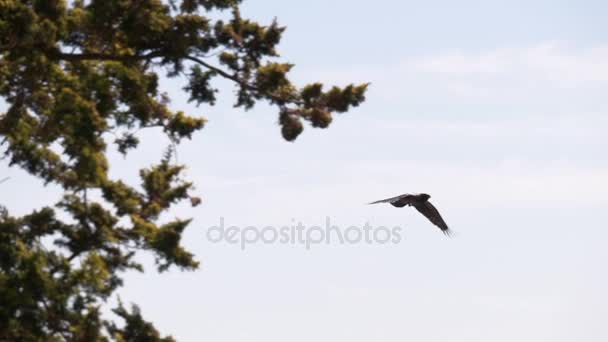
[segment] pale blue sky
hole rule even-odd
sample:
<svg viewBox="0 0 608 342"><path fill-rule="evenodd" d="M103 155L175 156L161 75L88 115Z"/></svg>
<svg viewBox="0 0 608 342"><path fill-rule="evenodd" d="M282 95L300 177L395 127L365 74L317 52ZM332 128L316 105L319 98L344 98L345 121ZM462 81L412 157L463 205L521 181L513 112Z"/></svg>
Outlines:
<svg viewBox="0 0 608 342"><path fill-rule="evenodd" d="M368 341L372 339L388 341L608 341L605 323L608 312L606 263L608 259L608 162L605 156L608 145L608 29L605 19L608 7L605 1L445 1L312 1L300 2L248 0L243 6L242 15L269 22L275 15L288 28L280 52L285 59L296 64L292 77L300 83L322 80L329 83L372 82L367 102L352 112L337 117L327 131L308 127L294 144L281 140L275 109L262 105L247 113L232 109L231 88L226 88L216 108L198 108L186 103L179 84L170 81L163 84L174 99L174 107L207 116L210 124L179 150L179 160L189 165L188 176L194 180L205 202L199 207L180 206L170 214L195 217L183 240L203 264L196 272L128 274L121 296L124 302L138 302L147 318L181 341ZM404 227L404 242L387 246L317 246L308 252L301 246L257 245L247 249L205 242L205 229L224 217L229 224L259 226L289 224L293 218L308 225L324 224L326 215L340 226L371 224ZM40 190L38 181L0 163L0 175L10 175L12 181L2 184L2 202L18 214L55 200L58 194L52 189ZM414 210L364 206L365 202L406 192L428 192L457 236L448 240ZM126 161L114 157L112 174L136 182L137 169L157 161L164 144L153 130L142 134L143 146Z"/></svg>

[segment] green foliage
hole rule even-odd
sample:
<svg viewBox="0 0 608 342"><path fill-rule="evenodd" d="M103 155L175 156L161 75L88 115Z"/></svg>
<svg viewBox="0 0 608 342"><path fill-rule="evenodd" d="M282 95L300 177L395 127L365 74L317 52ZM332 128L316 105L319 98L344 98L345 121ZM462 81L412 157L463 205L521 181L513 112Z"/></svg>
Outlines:
<svg viewBox="0 0 608 342"><path fill-rule="evenodd" d="M192 184L180 178L185 166L173 164L170 152L165 154L158 163L140 171L141 186L137 187L109 177L108 148L115 148L125 156L139 145L138 131L156 126L170 139L172 148L204 127L205 118L170 109L170 100L159 91L159 76L163 71L167 77L184 77L189 100L197 104L214 105L216 100L215 79L224 78L236 86L236 107L251 108L261 100L276 106L283 137L290 142L303 132L305 120L313 127L325 128L331 124L333 113L341 113L363 102L367 84L325 89L317 83L298 88L287 77L293 65L274 61L284 28L273 22L266 26L241 17L238 7L240 0L87 0L0 0L0 96L8 105L7 111L0 114L0 140L4 156L9 163L63 189L64 194L60 202L20 217L12 217L4 207L0 208L0 340L49 341L173 341L162 337L151 324L143 319L137 307L128 312L121 304L113 312L124 321L121 325L101 316L100 307L122 284L122 275L129 270L144 270L133 258L137 252L145 251L154 254L159 272L174 266L187 270L195 270L199 263L180 244L182 234L191 220L177 218L167 223L159 218L178 202L188 199L193 206L201 204L201 199L191 195ZM231 18L225 21L210 19L208 11L231 11Z"/></svg>

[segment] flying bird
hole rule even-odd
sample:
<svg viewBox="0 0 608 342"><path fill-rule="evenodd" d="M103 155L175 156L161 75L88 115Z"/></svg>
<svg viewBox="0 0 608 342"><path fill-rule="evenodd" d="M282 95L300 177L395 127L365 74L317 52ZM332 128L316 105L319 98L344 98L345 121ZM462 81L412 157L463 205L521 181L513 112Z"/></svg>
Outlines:
<svg viewBox="0 0 608 342"><path fill-rule="evenodd" d="M428 200L431 196L422 192L421 194L403 194L398 196L369 203L370 204L385 203L389 203L395 207L413 206L418 211L428 219L436 226L440 228L445 235L450 235L452 231L449 228L441 216L439 212Z"/></svg>

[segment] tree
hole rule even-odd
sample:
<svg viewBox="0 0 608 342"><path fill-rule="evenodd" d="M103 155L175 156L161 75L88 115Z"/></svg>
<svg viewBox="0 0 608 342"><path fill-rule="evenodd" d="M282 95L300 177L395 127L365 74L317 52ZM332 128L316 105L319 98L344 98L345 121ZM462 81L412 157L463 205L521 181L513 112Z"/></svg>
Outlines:
<svg viewBox="0 0 608 342"><path fill-rule="evenodd" d="M201 201L191 195L192 184L180 176L185 166L174 164L170 147L157 164L140 171L142 183L139 187L108 177L107 149L114 148L126 155L138 146L137 131L156 126L176 145L204 127L206 119L171 109L168 97L159 92L159 74L182 78L191 102L213 105L216 98L215 79L224 78L234 83L237 91L235 107L250 109L258 102L265 101L276 107L283 137L291 142L303 131L303 120L315 127L325 128L332 122L332 113L345 112L363 101L367 84L325 88L318 82L298 88L286 77L293 64L276 62L276 48L284 29L275 22L265 26L241 17L239 9L240 0L0 0L0 95L9 109L0 115L0 136L5 160L39 178L60 187L64 193L62 200L21 217L13 217L4 206L0 210L0 340L56 340L98 341L103 340L166 341L135 307L129 311L121 305L113 311L125 322L112 322L100 314L100 306L122 283L121 275L128 270L143 270L133 259L136 252L146 251L154 254L160 273L172 266L187 270L196 269L197 261L180 244L181 234L191 221L185 218L162 223L158 216L177 202L190 199L194 206ZM226 21L211 18L211 11L228 13Z"/></svg>

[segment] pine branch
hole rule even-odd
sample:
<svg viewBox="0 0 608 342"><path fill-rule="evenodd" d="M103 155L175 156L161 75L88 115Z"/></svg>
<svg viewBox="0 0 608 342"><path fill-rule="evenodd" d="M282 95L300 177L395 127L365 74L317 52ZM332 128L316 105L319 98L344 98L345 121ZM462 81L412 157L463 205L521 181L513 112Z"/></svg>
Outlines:
<svg viewBox="0 0 608 342"><path fill-rule="evenodd" d="M84 61L88 60L111 61L125 62L144 61L142 60L148 61L165 55L165 52L153 51L142 55L118 55L102 53L69 53L57 52L50 54L55 58L68 61ZM221 76L236 83L243 88L254 92L260 96L269 98L279 103L285 102L285 99L271 93L265 93L257 87L240 78L206 62L200 58L194 56L186 55L180 58L192 61ZM304 103L296 100L292 100L291 103L299 106L304 105Z"/></svg>

